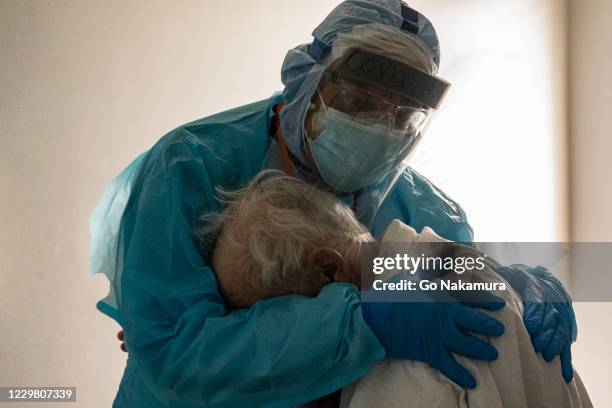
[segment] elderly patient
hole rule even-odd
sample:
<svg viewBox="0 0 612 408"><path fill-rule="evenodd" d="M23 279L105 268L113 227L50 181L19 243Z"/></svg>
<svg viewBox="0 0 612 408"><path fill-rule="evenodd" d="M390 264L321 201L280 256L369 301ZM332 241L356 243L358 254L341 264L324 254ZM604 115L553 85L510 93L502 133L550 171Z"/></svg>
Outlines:
<svg viewBox="0 0 612 408"><path fill-rule="evenodd" d="M245 189L234 192L221 192L227 208L222 213L204 214L197 232L206 253L212 252L212 264L224 299L232 308L246 308L261 300L284 295L316 296L325 284L343 282L360 285L360 249L363 243L376 241L366 228L356 220L351 210L334 196L276 171L261 172ZM388 359L374 365L363 378L344 388L340 403L341 407L545 407L575 407L592 406L577 373L568 385L559 374L560 368L558 358L551 364L534 352L529 336L522 321L523 310L520 298L510 289L503 293L507 306L501 310L490 313L504 324L506 331L502 337L486 339L499 351L499 358L491 363L455 356L476 378L478 385L474 390L463 389L437 371L420 362ZM445 242L428 227L420 233L395 219L381 240L391 242ZM504 282L493 270L479 271L479 280Z"/></svg>

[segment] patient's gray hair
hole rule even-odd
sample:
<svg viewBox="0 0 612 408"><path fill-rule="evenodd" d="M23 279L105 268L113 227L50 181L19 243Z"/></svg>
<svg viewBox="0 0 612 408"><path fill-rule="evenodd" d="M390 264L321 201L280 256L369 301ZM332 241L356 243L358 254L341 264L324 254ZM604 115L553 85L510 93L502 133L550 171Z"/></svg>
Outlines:
<svg viewBox="0 0 612 408"><path fill-rule="evenodd" d="M236 247L239 258L236 263L241 270L241 293L223 293L229 303L238 306L254 303L253 296L263 299L297 292L301 294L315 296L322 287L322 283L306 275L306 258L314 248L325 246L336 250L348 259L358 256L359 243L374 240L368 230L357 221L352 211L333 195L276 170L268 170L260 173L244 188L237 191L217 190L221 200L226 206L223 212L205 214L199 218L202 224L196 231L207 255L211 256L215 239L225 224L233 225L228 234L222 234Z"/></svg>

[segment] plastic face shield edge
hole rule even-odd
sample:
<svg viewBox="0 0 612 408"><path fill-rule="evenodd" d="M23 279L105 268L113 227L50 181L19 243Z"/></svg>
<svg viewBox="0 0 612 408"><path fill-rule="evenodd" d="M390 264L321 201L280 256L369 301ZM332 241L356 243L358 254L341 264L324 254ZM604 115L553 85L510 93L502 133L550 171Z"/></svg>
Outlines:
<svg viewBox="0 0 612 408"><path fill-rule="evenodd" d="M330 114L330 109L336 115L341 115L359 125L377 129L378 133L397 140L393 145L393 154L385 152L378 163L374 162L379 149L371 140L355 140L356 149L354 153L362 157L356 157L361 166L370 163L371 170L381 174L381 167L388 169L386 178L387 190L391 188L401 173L406 167L409 156L420 139L433 113L440 105L450 86L448 82L414 67L363 48L353 47L347 50L325 70L313 101L315 111ZM325 124L325 114L322 119L313 125L310 134L312 139L316 139L320 130ZM338 152L338 156L343 153L344 158L350 162L353 152ZM364 152L370 152L369 158ZM369 146L362 145L370 142ZM354 170L358 172L364 169Z"/></svg>

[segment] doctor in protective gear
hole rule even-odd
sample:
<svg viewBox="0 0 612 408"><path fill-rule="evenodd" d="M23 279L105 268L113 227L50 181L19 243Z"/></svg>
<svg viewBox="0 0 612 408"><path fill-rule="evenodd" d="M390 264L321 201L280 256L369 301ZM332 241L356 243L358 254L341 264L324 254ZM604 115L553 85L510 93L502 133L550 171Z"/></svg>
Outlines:
<svg viewBox="0 0 612 408"><path fill-rule="evenodd" d="M288 51L281 70L284 91L267 99L185 124L165 135L148 151L136 158L106 189L91 219L93 272L105 273L111 283L109 295L96 306L122 326L129 355L114 407L285 407L307 403L341 388L363 376L373 364L386 357L425 361L461 386L471 388L477 386L472 376L449 353L487 361L497 358L496 350L484 347L473 335L502 336L503 325L490 323L475 306L454 301L411 305L388 303L369 308L354 285L331 283L317 297L286 296L259 302L248 309L230 310L221 298L210 260L202 258L194 232L199 214L222 210L214 188L233 190L244 186L263 169L275 168L334 194L351 207L358 219L378 238L395 218L419 231L428 226L448 240L471 243L473 234L462 208L425 178L407 166L407 158L420 139L433 113L440 105L450 85L436 75L440 60L438 37L429 20L400 0L350 0L340 3L313 32L313 41ZM571 381L571 343L577 334L570 298L560 297L558 303L545 307L530 297L529 284L550 287L550 292L565 293L557 282L521 266L521 289L530 331L548 361L560 353L565 381ZM442 319L452 336L430 336L440 330L427 324ZM503 307L502 300L476 305L490 310ZM426 342L402 341L398 334Z"/></svg>

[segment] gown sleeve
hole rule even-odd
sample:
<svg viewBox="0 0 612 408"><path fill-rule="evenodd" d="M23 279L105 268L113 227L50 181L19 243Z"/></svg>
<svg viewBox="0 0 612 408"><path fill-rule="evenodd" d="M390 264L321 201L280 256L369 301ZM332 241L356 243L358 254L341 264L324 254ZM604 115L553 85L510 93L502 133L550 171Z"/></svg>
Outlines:
<svg viewBox="0 0 612 408"><path fill-rule="evenodd" d="M418 233L425 227L430 227L438 234L445 239L470 245L473 241L473 231L469 223L465 212L459 204L447 195L430 181L412 168L407 168L402 174L393 188L380 207L371 227L372 234L376 237L380 236L394 219L398 219L414 228Z"/></svg>
<svg viewBox="0 0 612 408"><path fill-rule="evenodd" d="M214 197L217 169L211 168L211 163L224 164L221 156L207 161L201 158L206 152L206 143L191 143L188 138L184 143L167 143L162 151L151 151L136 177L120 226L116 267L122 271L115 286L119 317L133 364L137 367L138 374L163 406L197 407L206 406L219 407L290 406L310 401L335 390L361 377L373 363L384 357L384 350L362 317L357 287L347 284L332 284L325 287L317 297L287 296L259 302L247 310L228 311L220 297L216 279L209 263L200 253L194 228L201 211L218 211L218 205ZM217 153L211 149L207 154L213 158Z"/></svg>

